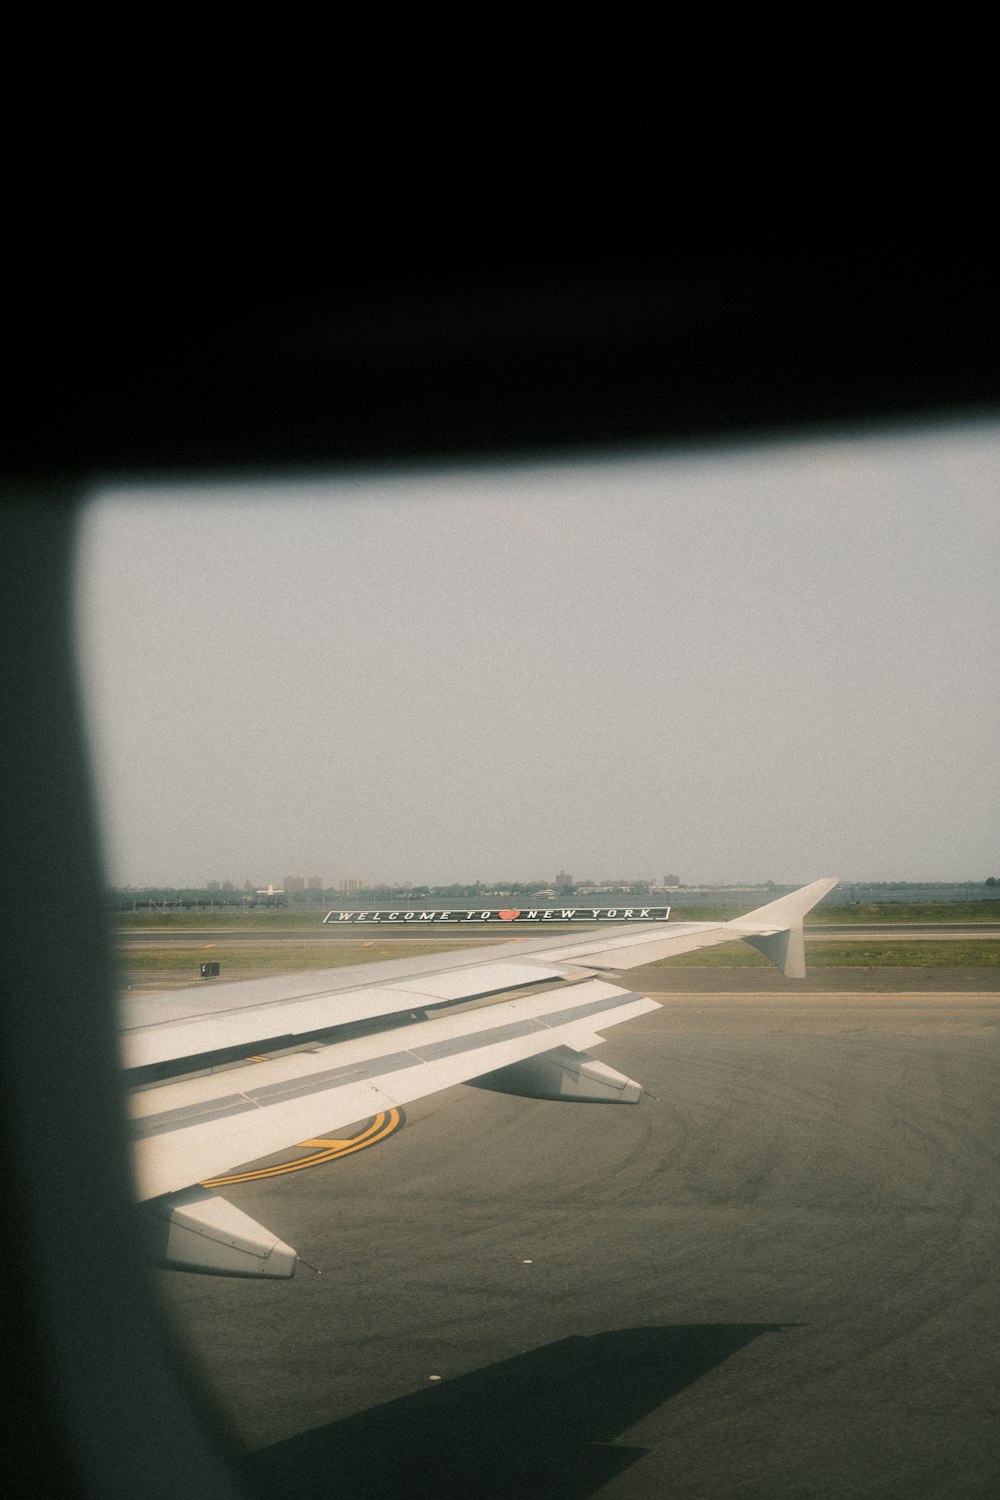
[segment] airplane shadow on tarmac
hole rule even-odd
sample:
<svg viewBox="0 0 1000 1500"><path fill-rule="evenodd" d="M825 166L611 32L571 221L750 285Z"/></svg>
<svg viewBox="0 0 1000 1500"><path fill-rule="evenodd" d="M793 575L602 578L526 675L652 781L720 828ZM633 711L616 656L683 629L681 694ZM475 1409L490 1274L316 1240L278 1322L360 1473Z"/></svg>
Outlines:
<svg viewBox="0 0 1000 1500"><path fill-rule="evenodd" d="M554 1500L582 1500L644 1456L647 1449L617 1445L614 1438L763 1333L782 1331L781 1324L713 1324L630 1328L562 1340L276 1444L245 1457L244 1470L257 1496L316 1500L340 1493L362 1500L384 1500L392 1496L423 1497L550 1497Z"/></svg>

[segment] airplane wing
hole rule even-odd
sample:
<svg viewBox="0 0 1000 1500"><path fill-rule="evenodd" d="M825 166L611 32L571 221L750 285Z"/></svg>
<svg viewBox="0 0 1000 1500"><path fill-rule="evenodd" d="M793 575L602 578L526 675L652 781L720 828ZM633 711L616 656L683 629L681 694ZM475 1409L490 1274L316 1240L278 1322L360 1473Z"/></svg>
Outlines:
<svg viewBox="0 0 1000 1500"><path fill-rule="evenodd" d="M733 921L618 926L573 936L531 938L467 951L217 986L125 1001L122 1052L131 1091L134 1172L139 1199L144 1203L155 1255L164 1264L220 1274L287 1277L294 1273L297 1254L274 1235L199 1183L294 1144L463 1082L530 1097L581 1102L638 1102L642 1086L589 1056L605 1028L658 1008L656 1003L601 976L739 938L759 948L790 977L804 976L803 915L837 882L823 879Z"/></svg>

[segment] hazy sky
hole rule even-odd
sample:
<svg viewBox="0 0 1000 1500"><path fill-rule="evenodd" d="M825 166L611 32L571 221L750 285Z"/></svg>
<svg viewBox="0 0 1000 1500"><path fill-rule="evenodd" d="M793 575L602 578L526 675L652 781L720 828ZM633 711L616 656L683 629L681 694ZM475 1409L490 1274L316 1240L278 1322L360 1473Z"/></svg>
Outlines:
<svg viewBox="0 0 1000 1500"><path fill-rule="evenodd" d="M653 877L676 871L684 881L983 878L1000 872L997 749L1000 738L1000 426L982 423L773 445L308 480L106 490L86 513L79 551L80 649L111 882L121 884L277 883L289 874L426 882L608 876Z"/></svg>

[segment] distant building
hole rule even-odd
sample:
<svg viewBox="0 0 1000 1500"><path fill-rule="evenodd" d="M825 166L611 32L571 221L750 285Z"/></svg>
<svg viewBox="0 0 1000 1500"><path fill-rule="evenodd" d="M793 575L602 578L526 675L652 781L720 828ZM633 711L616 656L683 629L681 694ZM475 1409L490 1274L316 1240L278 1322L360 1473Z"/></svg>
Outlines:
<svg viewBox="0 0 1000 1500"><path fill-rule="evenodd" d="M322 890L324 887L321 875L312 875L308 877L307 885L309 890Z"/></svg>
<svg viewBox="0 0 1000 1500"><path fill-rule="evenodd" d="M564 871L560 871L556 876L554 882L556 889L572 887L574 883L572 875Z"/></svg>
<svg viewBox="0 0 1000 1500"><path fill-rule="evenodd" d="M284 879L284 890L287 892L299 892L305 890L305 881L303 877L297 876L286 876Z"/></svg>
<svg viewBox="0 0 1000 1500"><path fill-rule="evenodd" d="M665 874L663 877L663 887L670 888L679 887L681 883L679 875L675 874Z"/></svg>
<svg viewBox="0 0 1000 1500"><path fill-rule="evenodd" d="M342 896L357 895L365 888L363 881L356 879L346 879L338 882L338 891Z"/></svg>

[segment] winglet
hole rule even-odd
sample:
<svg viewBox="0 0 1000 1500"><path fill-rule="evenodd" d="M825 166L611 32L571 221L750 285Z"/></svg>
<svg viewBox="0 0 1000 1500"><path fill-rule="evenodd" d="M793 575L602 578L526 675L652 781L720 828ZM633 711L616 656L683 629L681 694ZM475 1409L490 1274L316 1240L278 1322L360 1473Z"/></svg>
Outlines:
<svg viewBox="0 0 1000 1500"><path fill-rule="evenodd" d="M726 925L739 936L763 953L789 978L804 978L806 974L803 927L803 916L839 883L836 879L821 879L755 910Z"/></svg>

